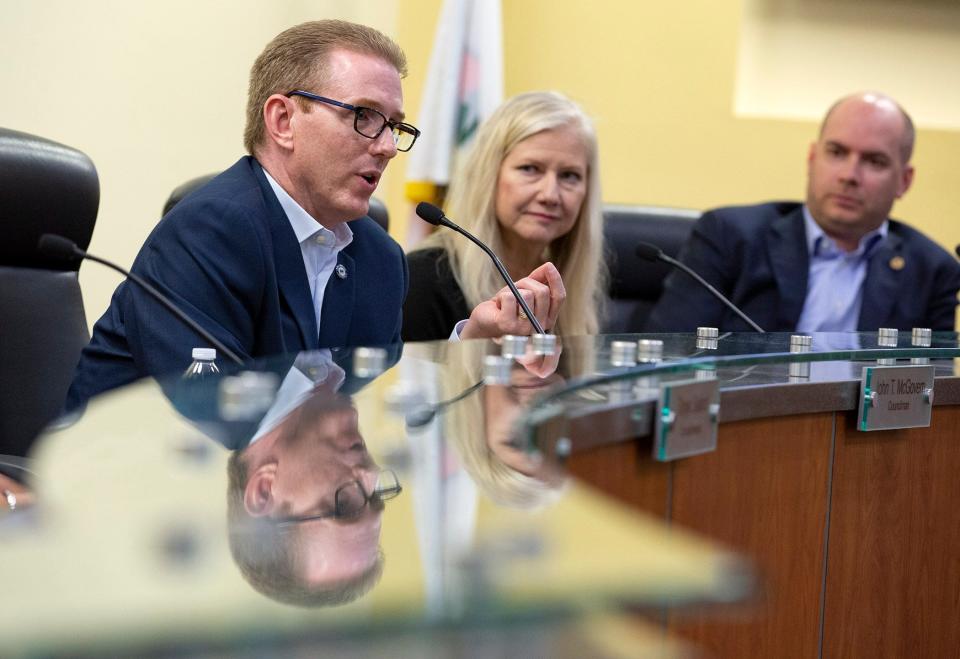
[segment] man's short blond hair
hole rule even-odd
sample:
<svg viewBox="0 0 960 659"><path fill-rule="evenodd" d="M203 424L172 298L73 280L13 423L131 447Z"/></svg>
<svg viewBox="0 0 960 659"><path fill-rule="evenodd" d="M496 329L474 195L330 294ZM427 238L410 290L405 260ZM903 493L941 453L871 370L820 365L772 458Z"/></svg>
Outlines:
<svg viewBox="0 0 960 659"><path fill-rule="evenodd" d="M341 20L321 20L303 23L283 31L269 43L255 61L250 74L244 142L246 150L253 156L264 139L263 105L272 94L285 94L300 87L318 91L326 83L328 74L327 66L328 56L333 50L342 49L381 58L395 67L402 78L408 73L405 54L394 41L379 31L369 27Z"/></svg>

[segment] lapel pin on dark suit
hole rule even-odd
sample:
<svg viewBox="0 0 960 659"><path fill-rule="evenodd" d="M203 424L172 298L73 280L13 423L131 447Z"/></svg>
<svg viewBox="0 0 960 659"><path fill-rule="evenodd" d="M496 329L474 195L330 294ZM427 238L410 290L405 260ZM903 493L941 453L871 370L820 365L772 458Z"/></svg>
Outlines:
<svg viewBox="0 0 960 659"><path fill-rule="evenodd" d="M341 264L338 264L335 269L335 272L338 278L342 280L347 278L347 270L345 266Z"/></svg>
<svg viewBox="0 0 960 659"><path fill-rule="evenodd" d="M905 266L905 259L901 256L898 255L891 258L889 262L889 266L892 270L897 271L902 270Z"/></svg>

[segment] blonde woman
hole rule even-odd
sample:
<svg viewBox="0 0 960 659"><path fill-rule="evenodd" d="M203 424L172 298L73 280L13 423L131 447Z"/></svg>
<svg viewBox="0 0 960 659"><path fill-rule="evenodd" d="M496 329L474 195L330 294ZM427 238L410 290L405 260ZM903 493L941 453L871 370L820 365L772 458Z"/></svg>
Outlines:
<svg viewBox="0 0 960 659"><path fill-rule="evenodd" d="M565 301L544 312L544 328L559 334L574 335L596 334L606 275L602 265L602 222L596 135L591 121L575 103L556 92L533 92L516 96L504 103L480 129L475 144L451 184L446 206L447 215L488 244L500 256L513 280L538 280L555 267L563 279L559 287L565 291ZM500 300L508 312L519 315L491 261L478 247L451 231L440 229L407 256L410 272L410 289L404 306L402 336L407 341L447 339L459 320L471 319L461 330L461 339L485 335L473 331L482 325L473 321L483 301ZM532 331L523 323L513 325L525 333ZM485 325L488 336L500 326Z"/></svg>

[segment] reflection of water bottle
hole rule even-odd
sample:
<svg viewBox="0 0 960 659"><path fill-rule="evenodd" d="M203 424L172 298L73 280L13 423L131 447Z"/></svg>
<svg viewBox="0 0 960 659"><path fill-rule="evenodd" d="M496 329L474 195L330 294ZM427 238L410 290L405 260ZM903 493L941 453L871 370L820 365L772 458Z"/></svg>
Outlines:
<svg viewBox="0 0 960 659"><path fill-rule="evenodd" d="M219 375L220 371L215 362L216 358L216 350L212 348L194 348L192 351L192 357L193 361L183 375L184 379L201 379L208 376L215 375Z"/></svg>

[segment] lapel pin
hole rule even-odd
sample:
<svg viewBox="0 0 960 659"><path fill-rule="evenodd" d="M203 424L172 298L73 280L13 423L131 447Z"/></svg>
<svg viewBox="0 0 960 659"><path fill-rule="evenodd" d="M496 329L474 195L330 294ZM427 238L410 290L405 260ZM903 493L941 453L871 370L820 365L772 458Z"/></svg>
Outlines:
<svg viewBox="0 0 960 659"><path fill-rule="evenodd" d="M344 265L338 264L335 269L335 272L338 278L342 279L340 280L346 279L347 275L347 270ZM891 267L893 267L893 263L891 260ZM900 266L902 268L902 262Z"/></svg>
<svg viewBox="0 0 960 659"><path fill-rule="evenodd" d="M901 256L898 255L891 258L889 262L889 267L895 271L899 271L903 269L905 265L905 259Z"/></svg>

